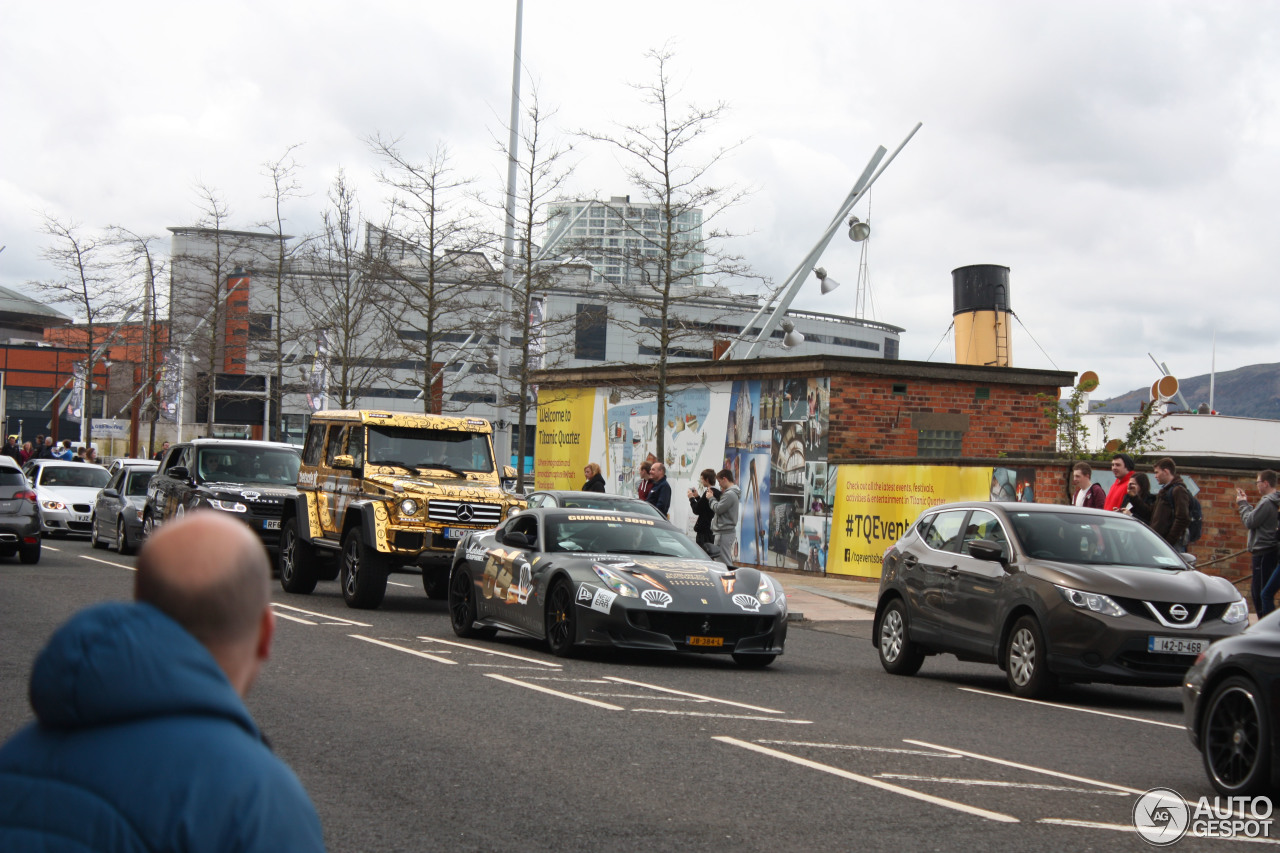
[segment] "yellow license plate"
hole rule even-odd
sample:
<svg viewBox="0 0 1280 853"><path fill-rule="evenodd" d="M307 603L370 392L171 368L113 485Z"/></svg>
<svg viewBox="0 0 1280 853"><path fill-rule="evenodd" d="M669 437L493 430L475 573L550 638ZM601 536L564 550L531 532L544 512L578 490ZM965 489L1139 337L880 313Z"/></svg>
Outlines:
<svg viewBox="0 0 1280 853"><path fill-rule="evenodd" d="M695 646L719 647L723 646L724 641L722 637L694 636L688 636L687 641L688 645Z"/></svg>

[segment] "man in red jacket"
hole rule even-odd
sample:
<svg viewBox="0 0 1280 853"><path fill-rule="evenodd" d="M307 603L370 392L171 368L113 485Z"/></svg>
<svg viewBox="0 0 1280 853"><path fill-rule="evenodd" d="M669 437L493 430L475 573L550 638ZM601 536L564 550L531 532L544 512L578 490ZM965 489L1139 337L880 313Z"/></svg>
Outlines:
<svg viewBox="0 0 1280 853"><path fill-rule="evenodd" d="M1124 453L1114 455L1111 461L1111 470L1117 479L1107 492L1103 508L1107 510L1116 511L1122 506L1127 493L1128 485L1136 466L1132 457Z"/></svg>

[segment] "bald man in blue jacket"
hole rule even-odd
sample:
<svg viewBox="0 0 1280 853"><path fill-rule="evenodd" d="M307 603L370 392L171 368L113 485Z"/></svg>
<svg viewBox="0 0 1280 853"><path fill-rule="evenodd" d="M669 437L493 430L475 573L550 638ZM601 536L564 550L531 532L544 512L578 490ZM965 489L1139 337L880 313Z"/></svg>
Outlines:
<svg viewBox="0 0 1280 853"><path fill-rule="evenodd" d="M268 654L274 629L268 557L248 526L207 510L167 524L146 543L139 558L134 603L109 603L87 608L56 631L35 662L28 694L37 719L0 748L0 851L323 851L321 824L307 794L291 769L271 752L243 701Z"/></svg>

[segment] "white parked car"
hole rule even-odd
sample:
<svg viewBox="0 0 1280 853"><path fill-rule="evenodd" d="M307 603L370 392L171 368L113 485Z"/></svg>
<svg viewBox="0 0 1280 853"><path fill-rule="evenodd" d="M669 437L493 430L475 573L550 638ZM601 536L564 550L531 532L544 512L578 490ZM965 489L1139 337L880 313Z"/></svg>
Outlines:
<svg viewBox="0 0 1280 853"><path fill-rule="evenodd" d="M36 492L42 533L56 537L71 533L89 535L92 529L91 514L99 492L111 477L106 468L95 464L49 459L30 460L23 470Z"/></svg>

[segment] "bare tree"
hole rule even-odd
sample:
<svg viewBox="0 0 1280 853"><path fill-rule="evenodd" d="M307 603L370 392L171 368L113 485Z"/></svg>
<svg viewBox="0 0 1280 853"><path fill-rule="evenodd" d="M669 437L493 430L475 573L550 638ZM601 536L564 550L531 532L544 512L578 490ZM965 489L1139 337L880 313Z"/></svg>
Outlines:
<svg viewBox="0 0 1280 853"><path fill-rule="evenodd" d="M193 354L202 377L196 389L198 407L205 406L207 431L211 435L216 416L219 376L232 358L228 356L228 348L247 348L247 338L241 342L227 327L227 305L233 276L262 262L263 235L230 229L230 209L221 196L210 187L200 184L195 188L200 212L191 241L182 242L171 259L170 311L171 315L171 338L179 349Z"/></svg>
<svg viewBox="0 0 1280 853"><path fill-rule="evenodd" d="M279 158L263 163L263 173L270 183L270 191L266 196L273 204L273 219L265 225L275 236L273 274L271 286L274 303L272 315L272 332L269 358L275 368L268 403L271 413L271 438L281 440L284 434L283 393L283 377L285 346L285 320L286 272L291 257L303 249L304 242L288 243L289 237L284 232L285 221L284 206L287 201L304 195L298 180L299 165L293 155L303 143L294 143L287 146Z"/></svg>
<svg viewBox="0 0 1280 853"><path fill-rule="evenodd" d="M305 327L296 330L296 339L323 336L325 355L318 362L327 379L328 393L334 397L339 408L350 408L378 382L387 380L395 369L395 347L386 345L393 332L388 313L378 292L378 283L369 277L361 237L366 232L354 189L347 181L345 173L340 167L327 195L331 206L322 213L323 230L306 253L307 267L297 269L294 278L295 297L306 318Z"/></svg>
<svg viewBox="0 0 1280 853"><path fill-rule="evenodd" d="M477 213L466 203L473 181L455 174L447 148L441 145L423 161L413 159L401 150L400 140L374 135L367 142L386 165L375 173L378 180L391 191L388 228L378 232L377 245L365 246L372 260L371 273L388 285L398 311L398 333L403 347L423 368L415 373L412 382L422 396L424 413L439 413L442 407L433 393L433 378L443 360L457 350L447 345L468 337L479 326L486 295L495 295L493 269L480 251L492 241L479 230Z"/></svg>
<svg viewBox="0 0 1280 853"><path fill-rule="evenodd" d="M520 485L524 484L525 461L532 453L526 432L532 400L531 372L551 368L571 355L566 351L547 347L546 343L568 330L574 318L548 315L549 295L573 264L560 257L543 257L535 240L548 226L550 202L561 193L572 171L572 164L568 162L573 146L546 139L544 135L556 111L543 111L535 88L525 108L525 118L520 131L523 155L520 160L517 194L516 233L518 256L514 258L512 310L506 323L519 350L508 371L500 371L499 391L505 398L507 381L512 385L517 409L517 448Z"/></svg>
<svg viewBox="0 0 1280 853"><path fill-rule="evenodd" d="M602 240L606 264L619 267L619 275L607 277L610 299L635 308L640 322L617 321L653 352L657 360L646 378L657 385L657 424L665 423L668 398L668 365L672 355L687 355L692 341L708 347L718 331L716 322L694 317L686 310L694 304L705 307L711 294L701 284L723 279L756 277L740 255L729 253L722 243L735 235L719 226L724 213L746 196L746 190L714 182L711 172L736 145L706 147L705 137L715 128L727 108L723 102L707 108L679 102L681 92L671 80L672 53L665 48L646 53L656 66L656 80L632 85L653 115L649 122L622 125L613 133L581 131L583 137L606 144L621 154L627 179L637 189L647 209L631 208L627 202L609 202L610 221L622 234L615 240ZM657 429L657 454L664 457L665 431Z"/></svg>
<svg viewBox="0 0 1280 853"><path fill-rule="evenodd" d="M87 354L84 368L82 417L85 440L92 440L95 368L115 330L107 326L119 321L121 312L127 310L129 299L111 273L111 267L104 241L90 233L75 221L63 221L46 213L41 231L53 241L40 255L56 269L56 277L31 283L34 290L44 296L50 304L67 306L75 318L85 319L84 344Z"/></svg>
<svg viewBox="0 0 1280 853"><path fill-rule="evenodd" d="M135 395L140 398L139 416L149 424L147 456L154 452L158 407L156 395L160 361L160 342L156 327L158 315L158 283L167 268L165 260L154 244L160 239L152 235L142 235L121 226L111 226L108 230L109 240L122 254L121 267L127 280L140 283L142 292L143 332L141 344L142 361L139 386Z"/></svg>

